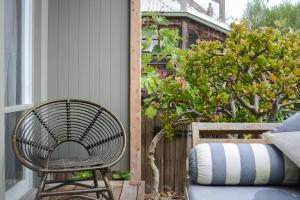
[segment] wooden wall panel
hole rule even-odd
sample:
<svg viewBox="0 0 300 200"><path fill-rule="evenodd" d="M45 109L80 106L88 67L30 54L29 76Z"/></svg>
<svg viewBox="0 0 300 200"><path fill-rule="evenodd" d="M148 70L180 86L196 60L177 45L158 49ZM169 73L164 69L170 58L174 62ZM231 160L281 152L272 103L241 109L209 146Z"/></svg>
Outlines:
<svg viewBox="0 0 300 200"><path fill-rule="evenodd" d="M48 27L49 32L48 37L48 74L48 78L52 78L48 81L48 89L47 87L48 92L47 96L51 98L54 98L58 96L57 87L58 89L58 75L57 77L58 71L58 0L50 0L48 6L49 6Z"/></svg>
<svg viewBox="0 0 300 200"><path fill-rule="evenodd" d="M97 0L90 0L90 33L89 31L90 37L89 43L90 45L90 78L89 82L90 86L89 85L90 93L90 99L95 102L99 102L100 98L100 81L99 77L100 73L100 61L99 57L100 45L100 37L99 37L101 32L99 20L100 18L100 5L101 1ZM93 92L96 91L98 92Z"/></svg>
<svg viewBox="0 0 300 200"><path fill-rule="evenodd" d="M0 72L4 72L4 9L4 0L0 0ZM0 141L0 159L2 160L1 164L0 165L0 199L5 199L5 162L3 162L4 159L5 161L5 141L6 140L2 139ZM0 113L4 113L3 112L4 106L4 79L5 81L4 73L0 73ZM4 115L0 114L0 125L1 123L0 130L0 137L5 138L4 126L3 128L2 124L4 124Z"/></svg>
<svg viewBox="0 0 300 200"><path fill-rule="evenodd" d="M69 94L69 86L68 82L69 78L69 47L68 49L69 39L68 35L69 33L69 17L68 0L59 0L58 3L59 3L58 8L58 62L58 75L57 73L58 81L57 89L58 91L58 98L63 98L67 96L68 98ZM48 80L50 81L49 86L52 81L50 76ZM51 29L50 31L49 29L50 33L51 35ZM47 66L50 67L52 66Z"/></svg>
<svg viewBox="0 0 300 200"><path fill-rule="evenodd" d="M90 33L89 35L90 28L89 17L90 19L89 12L89 1L84 0L80 0L79 5L79 23L78 27L79 27L78 31L79 37L79 47L78 52L79 50L78 59L79 67L78 69L80 77L79 79L78 77L78 90L79 96L77 97L84 99L89 99L90 97L90 91L89 87L90 81L89 83L90 77L90 62L89 58L90 48L89 49Z"/></svg>
<svg viewBox="0 0 300 200"><path fill-rule="evenodd" d="M68 13L69 11L69 19L68 24L69 28L68 37L68 47L69 51L68 54L69 66L68 71L69 75L68 86L69 96L74 98L78 98L79 96L78 86L79 72L79 57L78 59L79 51L79 20L79 0L73 0L69 2Z"/></svg>
<svg viewBox="0 0 300 200"><path fill-rule="evenodd" d="M49 0L49 13L48 66L48 99L65 98L77 98L89 100L98 103L107 108L119 117L126 129L129 137L129 2L122 0ZM116 167L119 169L129 169L129 151L127 150L124 157ZM78 153L74 145L68 145L60 149L56 156L60 156L67 151L70 156L73 152Z"/></svg>
<svg viewBox="0 0 300 200"><path fill-rule="evenodd" d="M120 108L121 112L120 114L121 118L127 119L128 118L129 120L129 112L130 108L129 101L129 89L128 85L123 84L127 79L129 76L129 71L127 67L124 67L130 64L129 63L129 56L127 56L130 51L129 44L129 40L126 35L122 34L120 40L120 48L122 49L120 52L120 56L125 59L124 60L120 62L120 68L121 72L120 81ZM121 3L121 7L123 8L121 11L121 15L120 30L124 30L127 29L129 35L129 14L128 16L129 8L129 2L123 0ZM130 136L127 141L128 150L129 152L130 144Z"/></svg>
<svg viewBox="0 0 300 200"><path fill-rule="evenodd" d="M101 23L103 27L107 27L103 29L102 29L100 33L100 44L101 42L99 56L101 61L100 66L100 92L101 96L100 101L102 105L110 109L111 109L111 104L110 100L111 96L111 90L109 90L105 85L110 84L110 80L111 68L106 66L111 66L111 47L110 43L111 39L111 31L110 26L111 22L111 18L106 16L110 16L111 11L110 9L111 5L111 1L101 1L101 8L102 12L100 12L100 25Z"/></svg>

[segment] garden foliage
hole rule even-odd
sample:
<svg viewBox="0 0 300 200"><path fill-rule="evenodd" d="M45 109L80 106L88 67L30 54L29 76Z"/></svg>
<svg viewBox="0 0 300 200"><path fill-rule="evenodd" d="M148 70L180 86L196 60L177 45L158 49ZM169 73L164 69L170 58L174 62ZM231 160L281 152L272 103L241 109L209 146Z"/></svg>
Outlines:
<svg viewBox="0 0 300 200"><path fill-rule="evenodd" d="M294 3L289 2L291 1L284 1L280 4L276 6L268 7L266 0L255 0L251 1L248 1L246 8L243 14L243 18L247 21L250 28L253 29L265 26L287 28L291 28L296 30L300 28L300 2Z"/></svg>
<svg viewBox="0 0 300 200"><path fill-rule="evenodd" d="M269 27L260 28L252 30L248 29L245 23L231 24L228 36L224 44L218 41L199 41L188 50L181 50L180 45L182 40L177 29L168 28L166 18L154 16L144 19L143 23L142 86L147 93L143 101L143 110L145 115L151 118L159 113L167 135L170 139L173 135L173 125L181 120L220 121L244 122L249 121L274 121L282 116L282 112L291 112L299 102L300 88L300 33L292 30L285 30ZM153 61L165 61L165 68L160 68L152 64ZM151 48L153 38L157 38L159 42Z"/></svg>

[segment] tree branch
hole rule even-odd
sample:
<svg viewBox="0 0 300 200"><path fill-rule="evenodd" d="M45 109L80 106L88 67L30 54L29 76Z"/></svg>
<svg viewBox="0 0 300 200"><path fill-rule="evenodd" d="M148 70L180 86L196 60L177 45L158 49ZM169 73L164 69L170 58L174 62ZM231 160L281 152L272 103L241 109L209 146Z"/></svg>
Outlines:
<svg viewBox="0 0 300 200"><path fill-rule="evenodd" d="M259 108L260 96L256 94L254 94L252 98L253 98L253 106L256 112L259 113Z"/></svg>
<svg viewBox="0 0 300 200"><path fill-rule="evenodd" d="M291 101L285 103L279 104L279 107L283 107L291 105L297 103L297 101L295 100Z"/></svg>
<svg viewBox="0 0 300 200"><path fill-rule="evenodd" d="M224 108L219 111L221 111L227 114L228 116L232 118L233 117L234 117L233 113L231 113L228 109Z"/></svg>
<svg viewBox="0 0 300 200"><path fill-rule="evenodd" d="M235 99L233 97L232 93L230 93L230 100L229 100L231 112L232 113L232 117L236 117L236 110Z"/></svg>
<svg viewBox="0 0 300 200"><path fill-rule="evenodd" d="M257 114L255 109L254 106L247 102L243 97L236 95L235 95L237 99L242 105L243 106L247 109L251 111L252 112L254 112L254 114Z"/></svg>
<svg viewBox="0 0 300 200"><path fill-rule="evenodd" d="M148 159L150 166L152 170L153 180L153 184L151 190L152 193L158 193L160 173L158 168L156 164L155 163L155 153L157 145L161 140L163 137L165 133L165 129L163 129L159 131L152 140L148 148ZM188 120L183 119L179 119L171 126L176 126L181 125L186 123L190 123L190 121ZM179 117L183 117L183 116L188 113L186 112L179 116Z"/></svg>
<svg viewBox="0 0 300 200"><path fill-rule="evenodd" d="M194 109L191 105L188 105L190 110L189 109L188 113L199 115L197 116L201 117L205 119L210 119L208 117L203 115L199 112Z"/></svg>

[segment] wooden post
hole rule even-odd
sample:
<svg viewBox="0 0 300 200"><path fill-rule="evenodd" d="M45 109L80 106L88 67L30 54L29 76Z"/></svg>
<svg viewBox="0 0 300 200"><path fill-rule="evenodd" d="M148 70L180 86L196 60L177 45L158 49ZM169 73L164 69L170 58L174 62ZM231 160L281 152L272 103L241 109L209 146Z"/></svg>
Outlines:
<svg viewBox="0 0 300 200"><path fill-rule="evenodd" d="M184 37L184 40L182 42L182 49L187 49L188 47L188 38L189 40L188 36L189 38L188 31L188 25L185 19L184 21L183 19L182 24L182 28L181 33L182 31L181 35L183 39Z"/></svg>
<svg viewBox="0 0 300 200"><path fill-rule="evenodd" d="M130 0L130 162L131 180L131 184L141 184L141 87L140 83L141 73L141 21L140 0Z"/></svg>

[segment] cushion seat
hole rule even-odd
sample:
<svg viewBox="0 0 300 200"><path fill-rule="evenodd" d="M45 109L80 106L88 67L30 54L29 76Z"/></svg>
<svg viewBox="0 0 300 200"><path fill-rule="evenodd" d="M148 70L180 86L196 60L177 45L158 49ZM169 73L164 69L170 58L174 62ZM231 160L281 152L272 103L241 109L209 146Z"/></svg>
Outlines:
<svg viewBox="0 0 300 200"><path fill-rule="evenodd" d="M270 200L300 200L300 186L294 187L274 186L210 186L200 185L189 183L186 185L185 198L187 200Z"/></svg>

